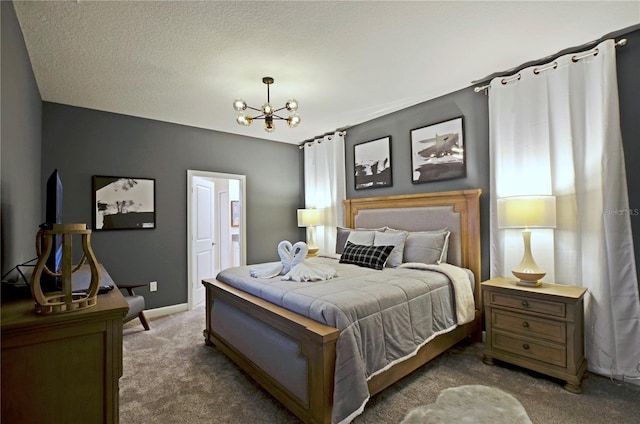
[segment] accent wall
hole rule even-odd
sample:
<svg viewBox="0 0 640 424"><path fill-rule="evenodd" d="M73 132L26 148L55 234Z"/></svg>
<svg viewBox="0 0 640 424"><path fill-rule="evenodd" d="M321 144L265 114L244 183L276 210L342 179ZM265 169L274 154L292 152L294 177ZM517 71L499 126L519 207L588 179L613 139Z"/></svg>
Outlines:
<svg viewBox="0 0 640 424"><path fill-rule="evenodd" d="M155 179L156 195L156 228L151 230L129 230L96 232L92 234L92 246L98 260L103 263L114 281L158 281L158 292L143 291L148 309L187 302L187 169L242 175L246 175L246 204L247 264L278 260L276 246L282 239L297 240L300 232L297 226L296 210L301 203L303 189L301 152L296 145L275 142L141 118L52 103L44 101L42 131L42 185L55 167L59 169L64 187L64 222L92 222L92 175L120 176Z"/></svg>

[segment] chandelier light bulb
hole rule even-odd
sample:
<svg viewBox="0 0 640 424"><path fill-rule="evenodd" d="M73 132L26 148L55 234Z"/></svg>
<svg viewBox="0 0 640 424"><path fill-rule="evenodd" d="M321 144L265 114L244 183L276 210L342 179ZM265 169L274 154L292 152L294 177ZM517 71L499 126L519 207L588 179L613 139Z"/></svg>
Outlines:
<svg viewBox="0 0 640 424"><path fill-rule="evenodd" d="M265 130L267 133L271 133L275 131L275 127L274 123L272 119L265 119Z"/></svg>
<svg viewBox="0 0 640 424"><path fill-rule="evenodd" d="M261 109L264 114L268 116L273 114L273 108L271 104L267 102L262 105Z"/></svg>
<svg viewBox="0 0 640 424"><path fill-rule="evenodd" d="M233 103L234 110L238 111L239 112L243 111L247 109L247 105L245 101L241 99L235 99Z"/></svg>
<svg viewBox="0 0 640 424"><path fill-rule="evenodd" d="M245 115L241 113L240 112L237 116L236 121L239 125L248 126L252 124L253 118L249 115Z"/></svg>
<svg viewBox="0 0 640 424"><path fill-rule="evenodd" d="M289 127L294 128L298 126L301 120L300 116L296 113L294 113L287 118L287 123Z"/></svg>
<svg viewBox="0 0 640 424"><path fill-rule="evenodd" d="M296 99L289 99L286 104L285 106L288 111L295 111L298 109L299 105Z"/></svg>

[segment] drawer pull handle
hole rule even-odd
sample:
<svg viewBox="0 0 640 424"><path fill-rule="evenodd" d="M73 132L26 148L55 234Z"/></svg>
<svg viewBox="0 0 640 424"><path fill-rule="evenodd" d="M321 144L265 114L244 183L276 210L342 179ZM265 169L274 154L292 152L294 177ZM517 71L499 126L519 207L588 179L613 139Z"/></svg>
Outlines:
<svg viewBox="0 0 640 424"><path fill-rule="evenodd" d="M526 322L523 322L522 326L525 328L529 328L529 323L525 321Z"/></svg>
<svg viewBox="0 0 640 424"><path fill-rule="evenodd" d="M524 307L528 307L529 305L527 301L525 300L522 301L522 306Z"/></svg>
<svg viewBox="0 0 640 424"><path fill-rule="evenodd" d="M529 350L530 348L531 347L527 344L523 344L523 348L526 350Z"/></svg>

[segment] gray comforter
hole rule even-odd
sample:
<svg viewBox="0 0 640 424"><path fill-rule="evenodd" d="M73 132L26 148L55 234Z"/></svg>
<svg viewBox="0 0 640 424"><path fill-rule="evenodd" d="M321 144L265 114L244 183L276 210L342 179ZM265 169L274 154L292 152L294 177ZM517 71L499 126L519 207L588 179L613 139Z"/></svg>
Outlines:
<svg viewBox="0 0 640 424"><path fill-rule="evenodd" d="M389 268L379 271L341 263L332 258L313 258L306 261L330 265L337 270L337 277L329 280L309 283L284 281L279 277L267 279L252 278L249 273L251 266L231 268L220 272L217 279L280 306L320 322L339 329L341 333L337 343L333 414L331 419L335 423L348 422L361 413L369 397L367 382L369 378L416 353L419 348L437 335L450 331L457 326L453 290L448 277L438 272L405 268Z"/></svg>

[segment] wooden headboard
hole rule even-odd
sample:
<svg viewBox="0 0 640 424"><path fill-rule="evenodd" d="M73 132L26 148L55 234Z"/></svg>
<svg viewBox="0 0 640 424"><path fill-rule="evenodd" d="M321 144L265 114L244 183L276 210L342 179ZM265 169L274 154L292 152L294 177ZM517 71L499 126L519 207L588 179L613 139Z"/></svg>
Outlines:
<svg viewBox="0 0 640 424"><path fill-rule="evenodd" d="M482 189L466 190L364 198L345 200L345 225L350 228L375 228L386 226L401 230L413 231L437 230L446 227L451 231L448 262L471 270L475 277L475 293L476 308L480 307L481 255L480 216L479 200Z"/></svg>

